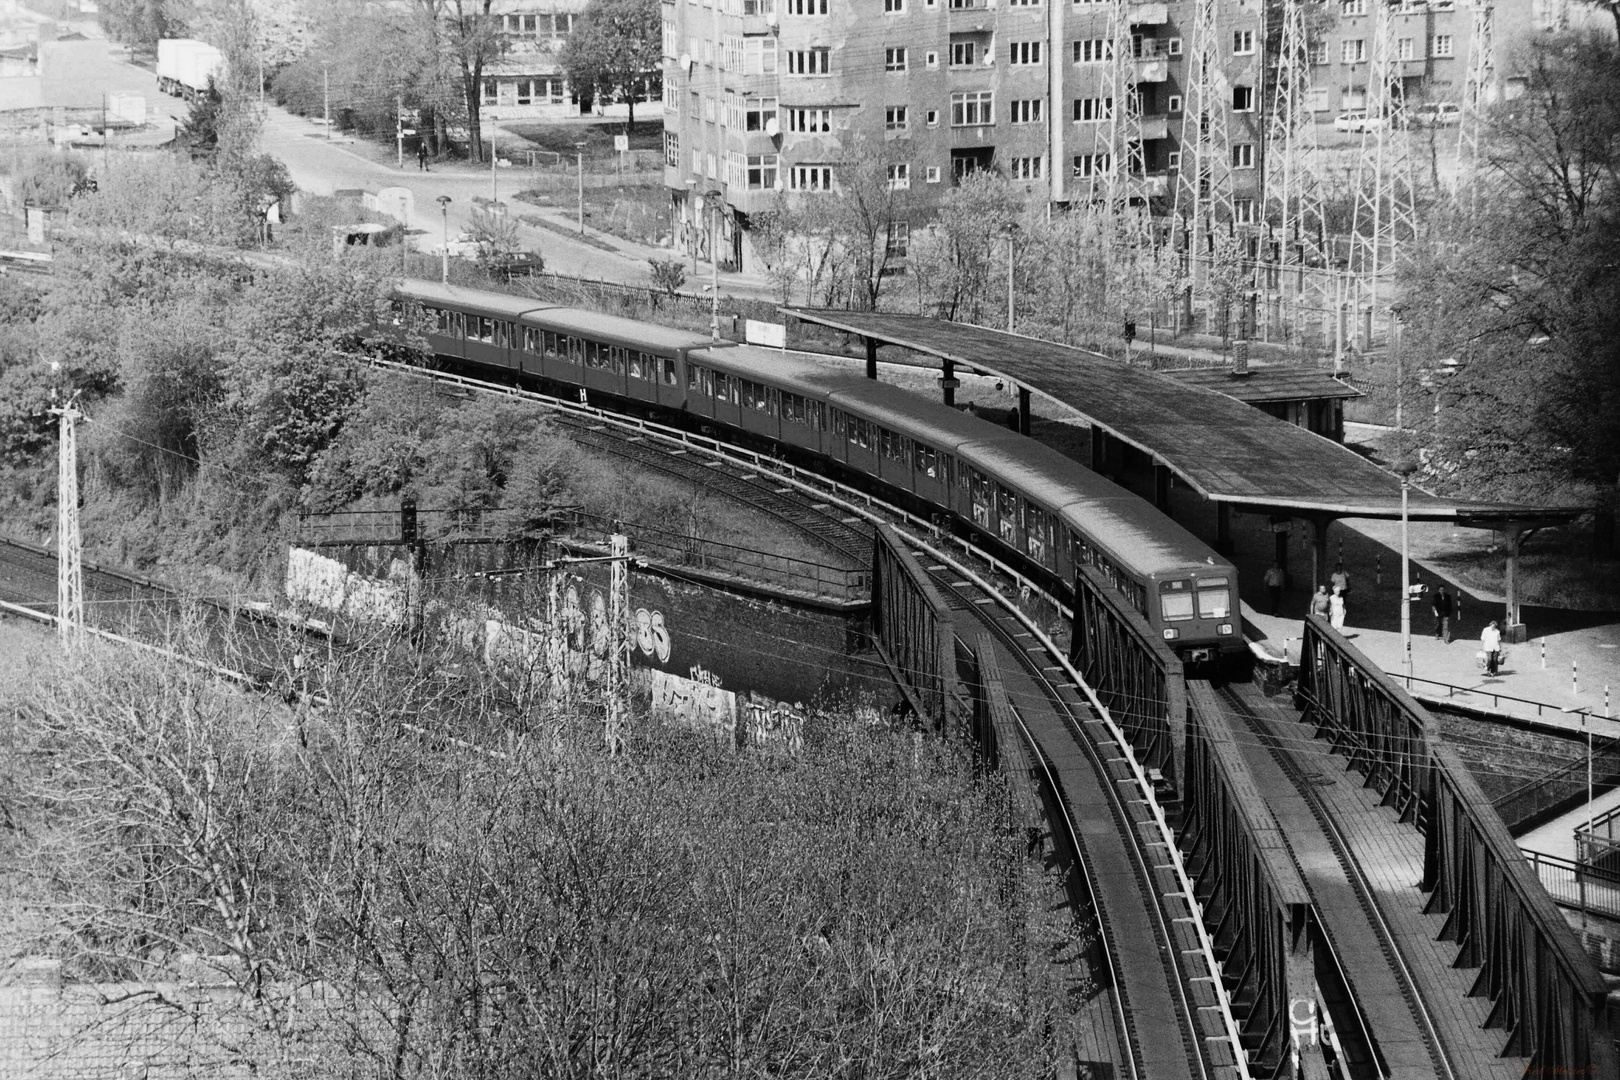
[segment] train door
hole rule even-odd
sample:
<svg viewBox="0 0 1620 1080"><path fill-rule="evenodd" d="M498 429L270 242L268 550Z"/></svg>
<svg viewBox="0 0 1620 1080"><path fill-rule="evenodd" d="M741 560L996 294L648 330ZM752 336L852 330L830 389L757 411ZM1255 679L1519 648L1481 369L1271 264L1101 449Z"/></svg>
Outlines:
<svg viewBox="0 0 1620 1080"><path fill-rule="evenodd" d="M429 309L435 317L435 325L429 335L433 350L436 355L453 357L459 359L466 359L465 338L465 316L460 312L444 309Z"/></svg>
<svg viewBox="0 0 1620 1080"><path fill-rule="evenodd" d="M714 391L714 374L712 370L688 360L687 365L686 409L692 414L712 419L715 414Z"/></svg>
<svg viewBox="0 0 1620 1080"><path fill-rule="evenodd" d="M542 367L546 377L566 385L577 387L583 385L583 377L581 369L581 343L576 339L550 331L544 331L542 338Z"/></svg>
<svg viewBox="0 0 1620 1080"><path fill-rule="evenodd" d="M915 490L912 474L912 444L909 438L879 426L876 430L879 452L879 466L881 479L907 491Z"/></svg>
<svg viewBox="0 0 1620 1080"><path fill-rule="evenodd" d="M809 408L817 403L807 401L802 395L782 391L779 396L779 403L782 441L795 446L815 448L819 445L818 433L815 429L815 415Z"/></svg>
<svg viewBox="0 0 1620 1080"><path fill-rule="evenodd" d="M714 418L735 427L740 427L741 409L741 381L738 377L721 372L714 372Z"/></svg>
<svg viewBox="0 0 1620 1080"><path fill-rule="evenodd" d="M518 370L519 366L517 357L521 346L520 334L514 324L503 320L494 320L493 344L497 360L500 366L508 370Z"/></svg>
<svg viewBox="0 0 1620 1080"><path fill-rule="evenodd" d="M1020 498L1014 490L996 482L995 487L996 534L1001 541L1015 551L1021 550L1021 524L1019 510Z"/></svg>
<svg viewBox="0 0 1620 1080"><path fill-rule="evenodd" d="M876 426L861 418L846 414L845 459L850 466L870 475L879 475L878 455L875 443L877 431Z"/></svg>
<svg viewBox="0 0 1620 1080"><path fill-rule="evenodd" d="M776 413L775 391L762 384L746 379L737 379L740 396L739 424L744 430L765 436L774 440L780 435Z"/></svg>
<svg viewBox="0 0 1620 1080"><path fill-rule="evenodd" d="M948 505L948 493L941 456L932 448L913 441L912 467L913 491L926 501L936 506Z"/></svg>
<svg viewBox="0 0 1620 1080"><path fill-rule="evenodd" d="M1024 549L1031 559L1045 568L1056 570L1063 575L1066 571L1059 565L1057 547L1053 542L1052 529L1053 516L1042 508L1026 500L1024 507Z"/></svg>
<svg viewBox="0 0 1620 1080"><path fill-rule="evenodd" d="M992 533L993 499L992 482L976 469L969 466L963 466L964 472L967 482L970 517L974 525L988 533Z"/></svg>
<svg viewBox="0 0 1620 1080"><path fill-rule="evenodd" d="M588 339L576 339L583 362L581 366L582 381L587 388L612 394L621 394L623 389L621 377L614 369L614 347L606 343Z"/></svg>
<svg viewBox="0 0 1620 1080"><path fill-rule="evenodd" d="M626 352L627 376L625 385L628 396L643 402L657 402L659 373L656 357L638 350L631 349Z"/></svg>
<svg viewBox="0 0 1620 1080"><path fill-rule="evenodd" d="M469 362L488 367L503 367L504 351L495 347L495 329L497 320L485 316L467 315L465 319L465 342L466 358Z"/></svg>
<svg viewBox="0 0 1620 1080"><path fill-rule="evenodd" d="M666 407L678 409L683 405L683 390L680 377L680 362L676 356L652 356L650 361L655 364L657 369L657 380L654 392L654 400Z"/></svg>

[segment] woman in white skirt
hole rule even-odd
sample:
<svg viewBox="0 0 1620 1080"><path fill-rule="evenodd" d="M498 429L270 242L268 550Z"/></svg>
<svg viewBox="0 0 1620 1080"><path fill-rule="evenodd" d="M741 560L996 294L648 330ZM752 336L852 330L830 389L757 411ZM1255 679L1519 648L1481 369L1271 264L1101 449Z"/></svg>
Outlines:
<svg viewBox="0 0 1620 1080"><path fill-rule="evenodd" d="M1329 616L1330 624L1335 630L1342 631L1344 627L1346 614L1346 607L1342 587L1335 586L1329 599Z"/></svg>

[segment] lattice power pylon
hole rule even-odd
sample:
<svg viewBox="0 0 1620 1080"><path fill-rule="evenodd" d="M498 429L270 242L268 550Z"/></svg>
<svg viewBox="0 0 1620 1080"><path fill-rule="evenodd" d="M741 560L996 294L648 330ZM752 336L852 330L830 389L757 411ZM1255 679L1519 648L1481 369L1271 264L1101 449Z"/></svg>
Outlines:
<svg viewBox="0 0 1620 1080"><path fill-rule="evenodd" d="M1351 268L1371 316L1377 317L1381 292L1387 300L1388 292L1380 278L1395 267L1403 245L1416 238L1416 217L1409 135L1399 61L1393 54L1393 20L1389 3L1378 0L1365 100L1367 125L1364 129L1356 181L1356 204L1353 218Z"/></svg>
<svg viewBox="0 0 1620 1080"><path fill-rule="evenodd" d="M1295 322L1309 308L1323 309L1325 272L1329 264L1321 197L1320 158L1315 119L1311 107L1311 63L1304 0L1284 0L1273 106L1269 114L1265 182L1265 221L1274 227L1281 245L1280 262L1295 266ZM1322 268L1316 272L1307 272L1306 267Z"/></svg>
<svg viewBox="0 0 1620 1080"><path fill-rule="evenodd" d="M1457 164L1457 187L1459 191L1466 185L1472 200L1478 171L1480 137L1486 108L1495 95L1496 77L1494 61L1494 5L1492 0L1476 0L1473 7L1467 71L1459 120Z"/></svg>
<svg viewBox="0 0 1620 1080"><path fill-rule="evenodd" d="M1108 168L1092 172L1092 203L1105 207L1107 226L1116 242L1132 243L1145 237L1148 219L1147 192L1142 147L1141 104L1127 0L1112 0L1109 11L1108 55L1104 75L1103 92L1113 103L1105 128Z"/></svg>
<svg viewBox="0 0 1620 1080"><path fill-rule="evenodd" d="M1187 66L1187 82L1172 229L1173 246L1189 252L1189 268L1196 291L1199 278L1196 269L1199 259L1208 257L1215 228L1233 220L1230 144L1228 132L1228 83L1224 73L1218 28L1216 0L1196 0Z"/></svg>

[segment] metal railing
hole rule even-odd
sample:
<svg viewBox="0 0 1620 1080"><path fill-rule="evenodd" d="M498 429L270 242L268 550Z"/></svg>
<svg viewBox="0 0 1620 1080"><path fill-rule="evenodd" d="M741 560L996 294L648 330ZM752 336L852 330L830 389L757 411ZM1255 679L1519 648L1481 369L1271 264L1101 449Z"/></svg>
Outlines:
<svg viewBox="0 0 1620 1080"><path fill-rule="evenodd" d="M1448 698L1462 694L1484 698L1491 697L1493 707L1499 708L1503 701L1535 707L1538 718L1548 711L1558 714L1577 716L1594 720L1611 720L1612 718L1586 708L1575 708L1504 694L1492 690L1462 686L1431 679L1389 672L1389 677L1398 681L1410 692L1415 691L1415 683L1445 690Z"/></svg>
<svg viewBox="0 0 1620 1080"><path fill-rule="evenodd" d="M1520 850L1548 893L1558 904L1588 913L1620 918L1620 874L1613 870L1597 867L1526 849Z"/></svg>

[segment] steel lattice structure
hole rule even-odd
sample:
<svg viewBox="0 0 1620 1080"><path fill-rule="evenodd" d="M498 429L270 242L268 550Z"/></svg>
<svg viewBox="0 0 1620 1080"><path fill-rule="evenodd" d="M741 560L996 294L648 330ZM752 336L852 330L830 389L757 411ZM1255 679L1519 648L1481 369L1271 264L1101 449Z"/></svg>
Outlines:
<svg viewBox="0 0 1620 1080"><path fill-rule="evenodd" d="M1399 59L1393 55L1393 24L1390 4L1385 0L1378 3L1366 92L1366 118L1356 179L1356 200L1352 230L1351 268L1368 311L1377 316L1382 276L1393 269L1402 245L1415 238L1417 225L1407 118Z"/></svg>
<svg viewBox="0 0 1620 1080"><path fill-rule="evenodd" d="M1457 175L1458 191L1465 186L1472 194L1477 176L1480 138L1485 108L1496 94L1496 75L1494 61L1494 3L1490 0L1477 0L1473 6L1467 70L1458 130Z"/></svg>
<svg viewBox="0 0 1620 1080"><path fill-rule="evenodd" d="M1216 227L1234 220L1228 116L1227 82L1222 65L1216 0L1196 0L1187 68L1187 82L1172 229L1173 246L1187 252L1195 291L1198 286L1197 261L1208 254Z"/></svg>

